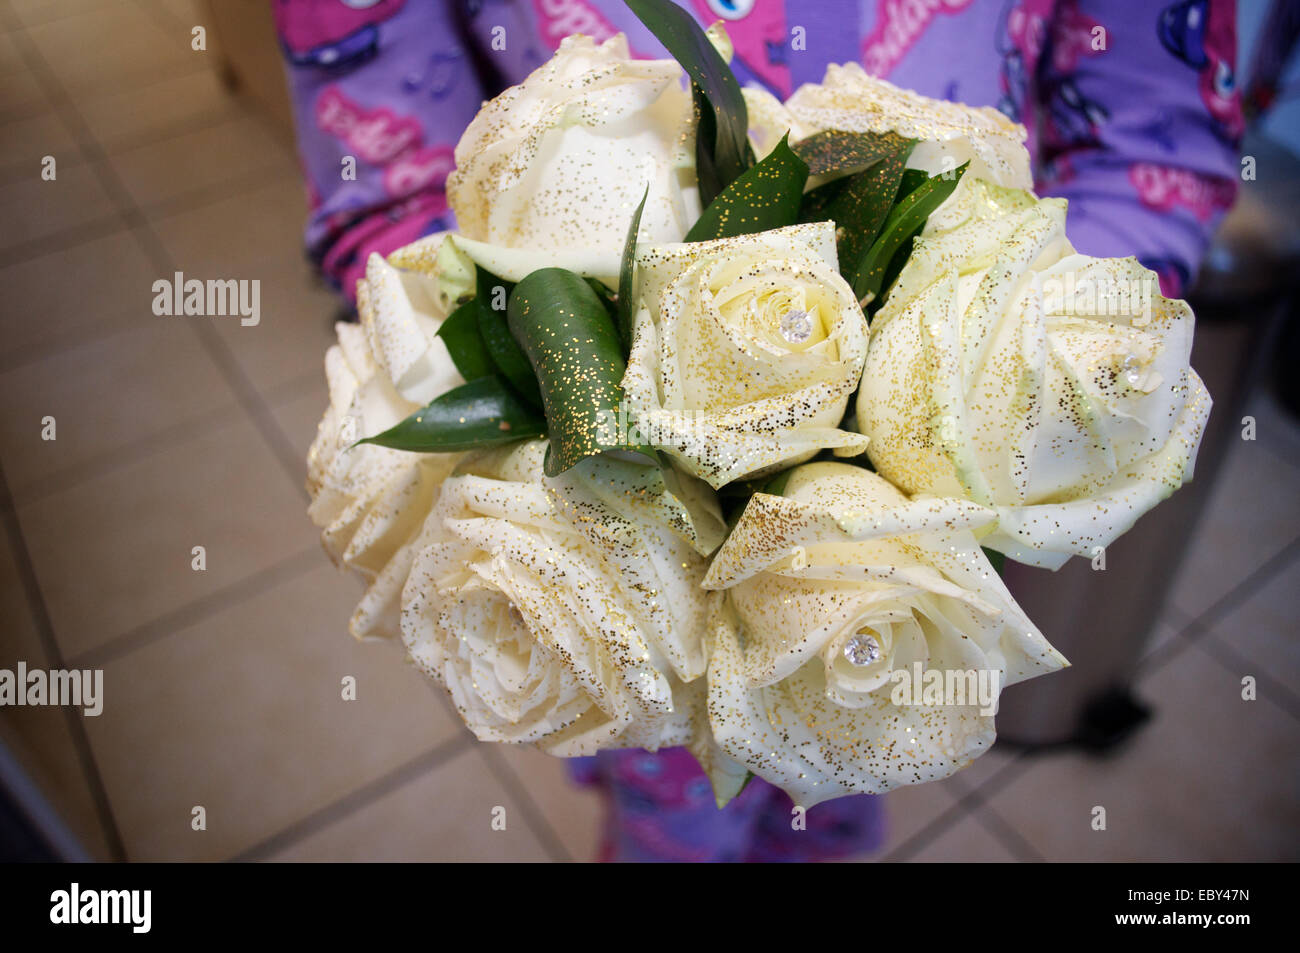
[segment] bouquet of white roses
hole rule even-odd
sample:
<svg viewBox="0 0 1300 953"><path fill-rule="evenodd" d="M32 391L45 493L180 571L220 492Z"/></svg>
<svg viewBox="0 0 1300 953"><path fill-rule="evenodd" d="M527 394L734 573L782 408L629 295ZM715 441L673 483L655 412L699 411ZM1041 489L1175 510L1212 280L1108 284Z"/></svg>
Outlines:
<svg viewBox="0 0 1300 953"><path fill-rule="evenodd" d="M945 778L991 746L999 689L1066 664L1016 604L995 567L1005 557L1052 569L1107 544L1189 477L1211 401L1188 363L1193 321L1188 305L1153 293L1154 276L1135 262L1078 255L1065 235L1065 203L1033 195L1023 129L994 111L925 99L844 65L785 101L739 86L728 66L728 40L663 0L628 0L676 60L634 61L621 34L600 45L576 35L520 85L485 104L460 141L447 193L460 228L371 259L357 293L360 324L342 324L326 359L331 400L309 458L311 511L331 555L368 582L350 627L356 637L400 636L414 661L446 690L476 736L578 757L607 748L689 746L709 775L721 806L754 774L782 787L799 804Z"/></svg>

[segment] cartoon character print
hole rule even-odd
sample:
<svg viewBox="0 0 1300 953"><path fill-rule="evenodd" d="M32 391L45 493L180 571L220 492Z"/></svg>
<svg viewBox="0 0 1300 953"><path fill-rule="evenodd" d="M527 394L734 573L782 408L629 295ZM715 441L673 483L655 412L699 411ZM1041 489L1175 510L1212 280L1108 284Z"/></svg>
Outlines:
<svg viewBox="0 0 1300 953"><path fill-rule="evenodd" d="M402 87L405 92L413 94L425 91L436 101L446 99L455 89L462 68L463 53L458 48L447 51L435 51L420 68L409 72L402 79Z"/></svg>
<svg viewBox="0 0 1300 953"><path fill-rule="evenodd" d="M1025 124L1038 138L1045 151L1095 146L1100 144L1099 129L1110 117L1103 105L1084 96L1073 77L1081 58L1097 55L1101 51L1094 48L1094 38L1100 24L1080 11L1076 0L1013 0L1004 8L998 49L1002 56L1001 77L1003 95L997 107L1006 115ZM1040 75L1048 111L1040 115L1026 108L1032 78L1037 70Z"/></svg>
<svg viewBox="0 0 1300 953"><path fill-rule="evenodd" d="M454 227L444 194L440 191L430 191L414 195L408 199L377 211L358 221L355 217L355 210L341 212L331 219L335 239L320 258L319 263L322 270L341 290L352 291L363 276L371 252L384 255L430 234Z"/></svg>
<svg viewBox="0 0 1300 953"><path fill-rule="evenodd" d="M1170 257L1159 257L1139 256L1139 260L1142 265L1156 273L1162 295L1169 298L1178 298L1183 296L1189 286L1191 274L1189 266L1184 262Z"/></svg>
<svg viewBox="0 0 1300 953"><path fill-rule="evenodd" d="M1236 183L1232 180L1198 174L1185 168L1161 165L1147 162L1138 162L1129 167L1129 179L1143 204L1153 210L1166 213L1178 208L1187 209L1200 223L1207 223L1217 214L1230 208L1236 196Z"/></svg>
<svg viewBox="0 0 1300 953"><path fill-rule="evenodd" d="M1222 138L1235 144L1244 131L1244 120L1236 81L1235 54L1236 43L1235 4L1232 0L1182 0L1162 10L1157 23L1157 33L1164 48L1182 62L1198 71L1200 95Z"/></svg>
<svg viewBox="0 0 1300 953"><path fill-rule="evenodd" d="M724 23L734 48L732 67L742 85L755 82L780 98L786 98L791 92L792 80L787 58L788 38L783 0L693 0L694 9L702 23L709 24L721 19Z"/></svg>
<svg viewBox="0 0 1300 953"><path fill-rule="evenodd" d="M406 0L275 0L273 7L275 23L289 62L299 68L320 68L333 71L350 69L374 56L378 45L378 25L396 15Z"/></svg>
<svg viewBox="0 0 1300 953"><path fill-rule="evenodd" d="M604 43L619 31L595 5L584 0L532 0L540 34L547 47L553 51L558 49L562 40L571 34L580 33L590 37L597 43Z"/></svg>
<svg viewBox="0 0 1300 953"><path fill-rule="evenodd" d="M933 20L940 14L956 14L966 9L973 0L879 0L874 28L862 42L862 61L864 69L873 76L887 78L889 74L920 39Z"/></svg>

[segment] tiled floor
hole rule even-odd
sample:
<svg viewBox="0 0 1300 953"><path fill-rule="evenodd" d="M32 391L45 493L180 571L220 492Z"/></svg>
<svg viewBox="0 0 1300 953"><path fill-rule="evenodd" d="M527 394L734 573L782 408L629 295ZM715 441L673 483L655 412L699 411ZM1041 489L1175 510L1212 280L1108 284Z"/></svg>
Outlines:
<svg viewBox="0 0 1300 953"><path fill-rule="evenodd" d="M599 801L566 783L562 763L535 752L477 745L393 645L353 643L343 628L358 589L330 567L305 516L302 458L325 402L321 362L337 303L311 279L297 245L303 207L291 148L283 135L222 91L201 55L188 49L188 24L200 21L187 0L0 0L0 277L6 300L0 347L0 511L5 535L0 548L0 666L103 668L108 702L97 719L48 708L0 709L0 733L95 858L585 860L596 853ZM1130 746L1111 758L994 752L949 782L889 794L890 840L878 857L894 860L1300 859L1300 653L1295 618L1300 576L1300 430L1262 395L1255 399L1259 441L1235 443L1137 684L1157 716ZM174 273L262 279L262 324L245 329L232 320L154 317L151 281ZM43 155L58 159L54 183L37 175ZM1258 701L1241 700L1241 678L1257 677ZM41 440L41 418L57 418L57 440ZM205 546L206 570L192 570L192 547ZM1092 830L1095 807L1107 808L1107 830ZM357 700L343 701L340 684L355 677ZM492 830L491 810L505 808L506 830ZM203 807L207 829L193 830L194 808Z"/></svg>

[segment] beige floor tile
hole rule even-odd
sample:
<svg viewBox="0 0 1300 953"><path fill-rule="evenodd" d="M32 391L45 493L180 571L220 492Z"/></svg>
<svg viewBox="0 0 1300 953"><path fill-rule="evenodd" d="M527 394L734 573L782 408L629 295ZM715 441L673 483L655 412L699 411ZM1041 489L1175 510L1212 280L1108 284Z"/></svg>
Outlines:
<svg viewBox="0 0 1300 953"><path fill-rule="evenodd" d="M1013 862L1017 859L975 816L968 816L946 830L916 853L907 858L910 862L925 863L953 862L970 863L996 863Z"/></svg>
<svg viewBox="0 0 1300 953"><path fill-rule="evenodd" d="M1160 619L1157 623L1154 631L1144 647L1142 658L1148 658L1162 651L1179 637L1180 630L1190 621L1175 612L1167 612L1165 618Z"/></svg>
<svg viewBox="0 0 1300 953"><path fill-rule="evenodd" d="M187 275L256 278L261 281L261 323L255 327L240 327L236 322L219 328L257 388L265 393L313 374L323 374L324 351L335 341L333 322L342 301L313 278L302 252L302 226L306 215L299 178L283 177L266 187L156 221L155 227L175 262Z"/></svg>
<svg viewBox="0 0 1300 953"><path fill-rule="evenodd" d="M318 425L328 405L323 369L317 381L313 381L306 391L284 401L272 404L272 412L287 435L301 458L305 460L309 447L316 437Z"/></svg>
<svg viewBox="0 0 1300 953"><path fill-rule="evenodd" d="M43 157L52 156L66 169L81 163L81 159L76 142L56 113L50 112L0 124L0 183L6 184L29 178L40 179Z"/></svg>
<svg viewBox="0 0 1300 953"><path fill-rule="evenodd" d="M164 76L173 76L206 68L209 53L191 50L189 32L178 29L169 32L133 3L116 2L102 5L96 4L82 12L31 25L28 34L61 84L74 98L143 85ZM20 17L30 16L30 7L19 8Z"/></svg>
<svg viewBox="0 0 1300 953"><path fill-rule="evenodd" d="M454 758L284 850L271 859L282 861L369 861L542 862L551 859L526 823L514 797L497 780L472 744ZM505 830L492 830L493 810L504 807Z"/></svg>
<svg viewBox="0 0 1300 953"><path fill-rule="evenodd" d="M56 155L56 178L50 181L42 180L38 165L29 176L0 185L0 209L4 209L6 227L0 235L0 251L21 247L29 242L73 229L82 225L110 218L116 214L116 207L97 177L94 165L80 162L73 164L58 164Z"/></svg>
<svg viewBox="0 0 1300 953"><path fill-rule="evenodd" d="M537 806L571 860L582 862L595 861L599 850L604 813L602 797L592 789L571 782L564 759L554 757L536 749L507 745L496 745L494 750L498 752L518 778L520 786Z"/></svg>
<svg viewBox="0 0 1300 953"><path fill-rule="evenodd" d="M9 300L18 304L9 308L4 335L0 335L0 363L8 366L49 354L85 340L125 328L156 324L160 319L151 313L152 283L159 276L132 231L120 230L109 235L0 268L0 284Z"/></svg>
<svg viewBox="0 0 1300 953"><path fill-rule="evenodd" d="M944 814L956 807L958 792L950 783L940 783L905 786L883 795L885 820L885 840L883 849L870 856L877 858L884 856L906 845L908 841Z"/></svg>
<svg viewBox="0 0 1300 953"><path fill-rule="evenodd" d="M1262 390L1253 396L1244 412L1255 418L1258 440L1278 455L1300 467L1300 422L1281 406L1268 390Z"/></svg>
<svg viewBox="0 0 1300 953"><path fill-rule="evenodd" d="M0 121L8 121L49 112L45 93L35 76L24 67L0 75ZM0 33L0 39L4 39L4 35ZM12 53L16 53L16 49L11 48Z"/></svg>
<svg viewBox="0 0 1300 953"><path fill-rule="evenodd" d="M78 102L78 108L96 139L110 153L120 152L142 140L158 136L173 128L219 124L239 112L239 102L226 92L212 71L202 70L190 74L164 79L136 89L89 98Z"/></svg>
<svg viewBox="0 0 1300 953"><path fill-rule="evenodd" d="M1297 637L1300 626L1297 622L1297 595L1300 591L1300 559L1275 576L1246 602L1214 627L1212 636L1253 665L1254 669L1296 693L1300 693L1300 641Z"/></svg>
<svg viewBox="0 0 1300 953"><path fill-rule="evenodd" d="M316 535L305 514L305 500L251 424L240 420L210 425L194 437L19 508L19 515L61 647L70 658L270 567L317 544ZM206 547L206 571L193 571L191 549L198 544Z"/></svg>
<svg viewBox="0 0 1300 953"><path fill-rule="evenodd" d="M98 461L117 459L144 441L169 433L184 434L187 422L194 430L206 425L214 411L237 406L233 394L193 331L180 322L203 319L156 317L154 324L111 335L0 374L0 399L7 411L0 423L0 452L15 499L21 504L28 496L50 492L49 477L77 470L77 477ZM41 439L42 420L48 415L57 420L57 440Z"/></svg>
<svg viewBox="0 0 1300 953"><path fill-rule="evenodd" d="M171 16L173 20L185 24L195 24L204 22L205 16L205 3L200 0L142 0L147 4L157 4Z"/></svg>
<svg viewBox="0 0 1300 953"><path fill-rule="evenodd" d="M1294 766L1300 758L1300 736L1293 718L1267 700L1242 701L1240 681L1193 644L1143 682L1142 695L1157 706L1154 720L1115 756L1100 760L1079 754L1061 754L1040 760L991 798L990 807L1050 861L1245 861L1299 859L1300 798ZM1094 806L1106 808L1106 831L1091 828Z"/></svg>
<svg viewBox="0 0 1300 953"><path fill-rule="evenodd" d="M966 768L940 784L946 786L956 796L978 790L985 785L1002 777L1003 772L1017 770L1015 766L1021 755L1019 751L1008 744L999 745L995 743L994 747L978 758Z"/></svg>
<svg viewBox="0 0 1300 953"><path fill-rule="evenodd" d="M81 764L69 724L67 710L54 707L6 707L0 707L0 737L90 856L96 859L109 859L109 850ZM20 659L30 669L50 669L51 663L43 647L20 584L11 548L6 539L0 539L0 618L4 619L3 634L0 638L0 667L14 672Z"/></svg>
<svg viewBox="0 0 1300 953"><path fill-rule="evenodd" d="M251 115L237 115L210 126L115 153L110 160L136 203L146 208L186 194L230 182L237 182L262 173L269 180L293 172L293 161L287 150L270 134L264 122ZM244 224L252 226L252 218Z"/></svg>
<svg viewBox="0 0 1300 953"><path fill-rule="evenodd" d="M200 0L134 0L138 6L163 24L183 25L188 26L204 22L203 10L206 4Z"/></svg>
<svg viewBox="0 0 1300 953"><path fill-rule="evenodd" d="M27 64L14 37L10 33L0 32L0 76L7 81L16 73L26 70Z"/></svg>
<svg viewBox="0 0 1300 953"><path fill-rule="evenodd" d="M1232 447L1172 589L1171 604L1188 617L1196 617L1300 535L1300 496L1294 489L1300 478L1300 468L1286 461L1261 440L1236 442Z"/></svg>
<svg viewBox="0 0 1300 953"><path fill-rule="evenodd" d="M216 859L234 856L453 736L458 728L396 644L358 643L346 633L346 623L360 588L342 579L321 555L321 566L108 664L105 669L105 712L88 729L104 768L106 784L132 859ZM206 807L207 831L191 830L193 806ZM356 700L342 699L342 678L356 679Z"/></svg>
<svg viewBox="0 0 1300 953"><path fill-rule="evenodd" d="M121 0L10 0L10 4L25 26L31 26L92 12L107 10L114 4L125 5Z"/></svg>

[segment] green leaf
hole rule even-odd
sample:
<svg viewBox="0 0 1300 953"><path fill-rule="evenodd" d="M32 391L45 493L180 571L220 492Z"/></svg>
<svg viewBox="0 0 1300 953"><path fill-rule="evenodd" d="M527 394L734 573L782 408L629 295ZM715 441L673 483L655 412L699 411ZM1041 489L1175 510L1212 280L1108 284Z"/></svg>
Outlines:
<svg viewBox="0 0 1300 953"><path fill-rule="evenodd" d="M787 484L794 469L795 468L791 467L776 474L767 482L763 488L762 492L779 496L783 495Z"/></svg>
<svg viewBox="0 0 1300 953"><path fill-rule="evenodd" d="M388 430L357 442L416 452L457 452L486 447L545 434L545 419L520 399L512 387L496 374L472 380L441 395L424 408L418 410Z"/></svg>
<svg viewBox="0 0 1300 953"><path fill-rule="evenodd" d="M728 183L722 181L722 176L715 164L714 155L716 140L716 121L713 109L698 85L692 82L691 87L696 136L695 150L697 186L702 207L707 207L723 190Z"/></svg>
<svg viewBox="0 0 1300 953"><path fill-rule="evenodd" d="M706 209L684 238L688 242L703 241L759 232L794 224L798 221L801 200L808 173L808 166L789 147L786 135L770 154L729 185Z"/></svg>
<svg viewBox="0 0 1300 953"><path fill-rule="evenodd" d="M898 198L901 199L909 194L925 182L929 178L929 174L925 171L920 169L905 169L898 190Z"/></svg>
<svg viewBox="0 0 1300 953"><path fill-rule="evenodd" d="M463 379L469 381L495 373L496 369L486 348L479 330L477 311L477 304L472 300L457 308L439 327L437 335L442 338L457 369Z"/></svg>
<svg viewBox="0 0 1300 953"><path fill-rule="evenodd" d="M701 199L706 205L722 190L753 164L753 154L748 141L748 118L746 105L735 75L691 14L669 0L626 0L627 5L684 69L699 92L695 102L702 106L697 124L697 154L702 147L709 149L707 173L717 190L709 194L702 186Z"/></svg>
<svg viewBox="0 0 1300 953"><path fill-rule="evenodd" d="M811 176L843 174L864 169L899 152L909 153L915 143L894 132L879 133L826 130L798 142L791 148L808 164Z"/></svg>
<svg viewBox="0 0 1300 953"><path fill-rule="evenodd" d="M614 323L596 295L581 277L559 267L535 270L516 285L508 303L509 330L522 345L539 382L551 444L544 469L551 477L569 468L585 458L607 450L635 451L655 460L653 448L627 445L617 423L624 395L620 384L626 367Z"/></svg>
<svg viewBox="0 0 1300 953"><path fill-rule="evenodd" d="M882 137L876 144L889 148L866 168L847 177L833 181L809 192L804 198L799 221L834 221L837 227L837 248L841 274L852 284L856 275L857 266L880 232L899 193L907 159L915 145L914 141L895 136L890 138Z"/></svg>
<svg viewBox="0 0 1300 953"><path fill-rule="evenodd" d="M902 271L911 255L915 239L920 233L924 225L918 227L904 239L885 270L880 287L884 289L889 289ZM883 305L883 298L876 298L868 307L868 311L871 316Z"/></svg>
<svg viewBox="0 0 1300 953"><path fill-rule="evenodd" d="M983 552L999 576L1003 576L1006 557L999 551L981 547Z"/></svg>
<svg viewBox="0 0 1300 953"><path fill-rule="evenodd" d="M907 239L923 227L930 214L952 194L969 164L965 163L951 173L945 173L926 179L922 184L900 199L890 212L875 241L862 257L850 282L860 300L870 301L880 297L886 272L895 254Z"/></svg>
<svg viewBox="0 0 1300 953"><path fill-rule="evenodd" d="M623 352L626 357L630 349L632 340L633 304L632 299L634 283L634 262L640 222L648 194L648 186L633 216L626 238L621 261L618 296L617 319L617 329L623 344Z"/></svg>
<svg viewBox="0 0 1300 953"><path fill-rule="evenodd" d="M476 313L480 335L492 362L509 383L529 402L536 407L542 406L541 394L527 357L510 332L506 310L512 285L479 267L477 273ZM499 301L501 308L494 307Z"/></svg>
<svg viewBox="0 0 1300 953"><path fill-rule="evenodd" d="M611 317L616 320L617 310L617 295L611 289L598 279L587 277L583 279L597 296Z"/></svg>

